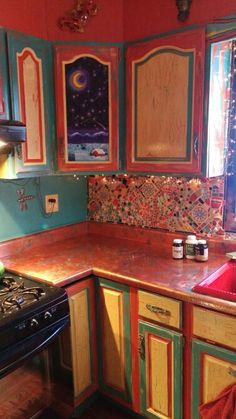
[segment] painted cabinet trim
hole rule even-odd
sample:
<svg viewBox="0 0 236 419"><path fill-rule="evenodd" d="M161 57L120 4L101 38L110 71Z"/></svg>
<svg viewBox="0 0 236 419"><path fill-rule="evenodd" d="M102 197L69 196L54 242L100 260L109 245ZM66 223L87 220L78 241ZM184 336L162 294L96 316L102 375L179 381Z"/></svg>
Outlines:
<svg viewBox="0 0 236 419"><path fill-rule="evenodd" d="M130 303L129 287L125 285L101 278L98 278L97 288L98 306L97 305L98 313L98 342L100 343L99 348L99 358L101 361L99 364L99 380L101 389L106 393L116 398L126 402L130 404L132 397L132 386L131 379L132 371L131 348ZM122 297L122 322L121 326L123 330L124 335L124 339L123 343L124 347L124 390L119 389L106 383L104 373L104 366L103 339L102 314L102 299L101 290L102 288L120 293L121 293Z"/></svg>
<svg viewBox="0 0 236 419"><path fill-rule="evenodd" d="M54 96L52 70L52 47L51 42L15 32L8 31L7 36L9 59L10 85L11 90L13 119L27 121L27 115L25 115L26 105L31 112L33 106L34 108L35 123L38 123L39 130L31 145L31 157L28 153L30 144L17 147L15 158L15 169L18 177L31 176L43 174L49 174L53 173L54 167L54 154L55 128L54 105ZM39 88L38 93L29 97L28 105L24 96L27 89L30 93L32 83ZM33 126L31 130L33 134ZM25 77L28 73L28 78Z"/></svg>
<svg viewBox="0 0 236 419"><path fill-rule="evenodd" d="M192 419L200 419L199 412L199 406L202 402L201 397L203 375L202 366L201 364L203 355L206 354L211 355L215 357L235 364L235 370L236 368L236 352L231 351L227 349L214 345L210 344L194 339L192 342Z"/></svg>
<svg viewBox="0 0 236 419"><path fill-rule="evenodd" d="M139 360L140 372L140 405L141 413L150 418L160 417L165 418L174 418L178 419L182 417L182 361L183 339L182 334L161 327L144 321L139 321L139 335L144 338L144 347L145 353L141 352ZM171 343L171 347L169 353L170 357L167 368L171 369L173 374L172 379L171 386L172 402L168 400L170 415L162 415L152 413L147 404L147 389L148 387L147 378L150 371L147 371L147 361L150 355L147 350L147 341L149 334L160 338L167 343ZM170 372L168 369L167 375L169 376Z"/></svg>
<svg viewBox="0 0 236 419"><path fill-rule="evenodd" d="M204 68L205 42L205 32L203 28L193 30L134 44L127 48L127 80L126 84L127 96L127 171L166 173L200 174L202 167L202 136L203 102ZM188 76L188 83L186 86L186 98L188 105L187 112L185 116L186 128L186 155L181 158L173 157L167 154L165 158L159 157L154 158L150 157L137 158L137 144L136 144L138 116L136 107L137 103L137 91L140 97L145 97L145 82L142 87L138 78L137 72L141 65L146 63L154 57L161 57L163 53L169 56L171 54L181 57L189 57L189 68L186 69ZM159 115L154 116L155 109L158 109L158 105L159 99L153 95L153 99L150 106L153 111L152 124L158 119ZM159 83L158 74L153 73L152 76L156 83ZM143 116L140 109L140 115L139 119L143 125ZM172 131L171 141L177 142ZM145 75L145 70L141 79L144 81ZM145 143L145 139L140 139L141 143ZM163 140L160 144L165 143L164 137ZM146 75L148 84L148 72ZM140 86L140 92L136 89ZM171 126L171 119L168 125ZM157 136L159 128L157 126ZM157 147L158 143L154 146Z"/></svg>
<svg viewBox="0 0 236 419"><path fill-rule="evenodd" d="M58 171L83 171L87 172L108 171L116 171L119 167L119 152L118 154L119 142L119 65L120 51L118 47L114 46L90 45L55 45L55 74L56 96L57 132L58 156ZM108 115L109 145L108 160L96 159L76 161L69 161L68 156L67 137L68 139L67 120L67 111L68 101L66 93L65 68L66 64L73 63L80 59L85 59L89 58L107 67L108 71Z"/></svg>

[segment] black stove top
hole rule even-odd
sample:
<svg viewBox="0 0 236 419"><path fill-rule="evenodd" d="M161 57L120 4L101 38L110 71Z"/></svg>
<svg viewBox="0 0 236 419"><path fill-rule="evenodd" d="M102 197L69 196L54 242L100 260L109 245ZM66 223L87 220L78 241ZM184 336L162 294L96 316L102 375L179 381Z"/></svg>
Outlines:
<svg viewBox="0 0 236 419"><path fill-rule="evenodd" d="M39 332L44 330L48 327L53 325L67 317L69 320L69 308L67 292L64 289L43 283L18 275L7 272L0 279L0 350L11 344L15 344L20 341Z"/></svg>
<svg viewBox="0 0 236 419"><path fill-rule="evenodd" d="M18 275L18 277L11 274L5 274L0 281L0 309L1 313L6 314L10 314L16 310L20 310L26 306L36 301L39 301L42 297L46 295L46 291L41 287L37 285L37 287L34 283L26 284L24 279Z"/></svg>

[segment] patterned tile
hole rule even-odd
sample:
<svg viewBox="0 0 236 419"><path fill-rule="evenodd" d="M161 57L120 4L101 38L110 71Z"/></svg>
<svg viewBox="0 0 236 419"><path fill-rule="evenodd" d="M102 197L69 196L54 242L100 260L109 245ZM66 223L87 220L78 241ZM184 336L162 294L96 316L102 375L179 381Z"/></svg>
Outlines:
<svg viewBox="0 0 236 419"><path fill-rule="evenodd" d="M122 223L130 225L153 228L159 228L171 231L193 232L208 236L216 234L223 234L224 179L222 177L209 179L205 178L201 179L187 179L183 177L134 176L120 175L116 176L89 176L89 198L88 207L89 219L101 222L105 222Z"/></svg>

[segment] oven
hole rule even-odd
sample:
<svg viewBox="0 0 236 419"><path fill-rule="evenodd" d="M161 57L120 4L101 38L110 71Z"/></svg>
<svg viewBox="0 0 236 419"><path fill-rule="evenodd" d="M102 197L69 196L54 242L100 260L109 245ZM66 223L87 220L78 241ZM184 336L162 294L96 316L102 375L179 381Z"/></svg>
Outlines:
<svg viewBox="0 0 236 419"><path fill-rule="evenodd" d="M71 370L62 361L62 341L69 338L69 309L68 298L65 290L15 275L6 273L0 281L0 419L17 419L69 417L73 411L73 386Z"/></svg>

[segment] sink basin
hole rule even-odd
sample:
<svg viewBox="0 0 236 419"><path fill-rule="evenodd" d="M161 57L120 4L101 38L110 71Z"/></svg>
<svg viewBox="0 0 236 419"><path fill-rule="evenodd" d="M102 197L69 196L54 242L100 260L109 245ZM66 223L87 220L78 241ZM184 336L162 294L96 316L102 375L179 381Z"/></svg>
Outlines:
<svg viewBox="0 0 236 419"><path fill-rule="evenodd" d="M218 298L224 299L230 301L236 302L236 262L228 262L215 272L211 275L192 288L192 291Z"/></svg>

